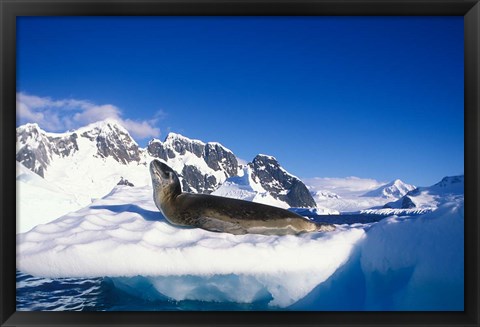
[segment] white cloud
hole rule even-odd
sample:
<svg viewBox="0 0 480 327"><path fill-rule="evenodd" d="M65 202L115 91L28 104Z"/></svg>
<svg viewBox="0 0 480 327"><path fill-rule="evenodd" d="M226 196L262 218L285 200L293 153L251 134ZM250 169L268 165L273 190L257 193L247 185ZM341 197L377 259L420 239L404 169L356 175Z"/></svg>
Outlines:
<svg viewBox="0 0 480 327"><path fill-rule="evenodd" d="M123 121L123 126L133 135L135 135L140 138L154 137L158 137L160 134L160 129L155 127L150 124L150 122L145 121L139 122L128 119Z"/></svg>
<svg viewBox="0 0 480 327"><path fill-rule="evenodd" d="M249 162L247 160L237 157L237 160L240 165L245 165Z"/></svg>
<svg viewBox="0 0 480 327"><path fill-rule="evenodd" d="M360 192L365 192L377 188L387 183L376 181L378 180L373 179L367 179L355 177L351 176L352 177L338 178L328 178L330 177L323 178L317 177L313 178L309 178L303 179L304 183L312 188L312 190L318 191L323 190L327 190L331 191L340 195L345 194Z"/></svg>
<svg viewBox="0 0 480 327"><path fill-rule="evenodd" d="M17 116L19 116L23 118L24 119L37 122L38 121L43 121L44 119L44 114L41 112L35 112L26 104L17 100L16 104Z"/></svg>
<svg viewBox="0 0 480 327"><path fill-rule="evenodd" d="M108 118L114 119L120 122L123 121L119 118L121 114L120 109L113 105L108 104L106 105L94 106L88 107L84 110L73 115L73 120L81 125L85 125L94 122L104 120Z"/></svg>
<svg viewBox="0 0 480 327"><path fill-rule="evenodd" d="M122 117L122 111L116 105L108 104L98 105L86 100L70 99L53 99L49 97L41 97L20 92L18 92L16 101L17 117L20 123L32 122L37 123L44 129L51 131L63 131L76 128L98 121L109 119L114 119L117 121L131 133L133 137L142 139L150 137L160 137L160 129L155 127L156 123L166 115L164 111L159 111L149 120L138 121Z"/></svg>

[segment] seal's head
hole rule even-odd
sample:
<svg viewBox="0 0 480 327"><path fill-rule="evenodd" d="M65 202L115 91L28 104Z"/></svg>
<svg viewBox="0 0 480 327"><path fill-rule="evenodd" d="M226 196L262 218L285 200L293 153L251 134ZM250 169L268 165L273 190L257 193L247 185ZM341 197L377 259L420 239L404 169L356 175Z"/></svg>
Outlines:
<svg viewBox="0 0 480 327"><path fill-rule="evenodd" d="M150 164L150 172L152 180L152 184L154 193L154 200L157 206L161 210L160 205L161 207L162 202L168 201L181 194L181 187L180 182L177 175L174 170L167 165L155 159Z"/></svg>

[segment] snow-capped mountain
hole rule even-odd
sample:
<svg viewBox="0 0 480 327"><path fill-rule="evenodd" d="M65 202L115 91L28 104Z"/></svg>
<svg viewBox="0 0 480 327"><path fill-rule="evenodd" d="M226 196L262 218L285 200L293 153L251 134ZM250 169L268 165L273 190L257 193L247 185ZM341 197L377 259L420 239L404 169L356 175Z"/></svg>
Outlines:
<svg viewBox="0 0 480 327"><path fill-rule="evenodd" d="M54 157L63 157L68 156L78 150L77 137L79 136L75 133L67 134L49 135L39 128L38 124L27 124L17 128L17 147L16 160L21 163L26 167L44 178L45 172Z"/></svg>
<svg viewBox="0 0 480 327"><path fill-rule="evenodd" d="M341 197L337 194L333 192L326 190L321 190L319 191L311 191L311 194L314 199L317 200L336 199L340 199Z"/></svg>
<svg viewBox="0 0 480 327"><path fill-rule="evenodd" d="M413 185L407 184L400 180L401 179L397 179L376 189L368 192L362 195L364 197L382 197L386 199L398 199L400 198L410 191L414 190L416 187Z"/></svg>
<svg viewBox="0 0 480 327"><path fill-rule="evenodd" d="M44 131L36 124L27 124L17 128L17 161L27 168L43 178L51 184L83 198L94 199L102 197L109 193L115 185L125 183L141 187L151 184L148 168L148 163L155 158L163 160L177 172L182 182L182 189L187 192L210 193L215 190L229 178L243 176L243 172L234 153L219 143L193 140L179 134L169 133L163 142L156 139L149 141L147 148L140 148L124 127L114 120L106 120L64 133L49 133ZM301 181L286 172L275 160L271 160L266 156L259 156L249 165L253 181L262 187L261 195L274 200L270 204L286 207L290 206L313 207L315 203Z"/></svg>
<svg viewBox="0 0 480 327"><path fill-rule="evenodd" d="M229 177L237 175L238 171L238 162L236 157L233 152L220 144L215 142L204 143L198 140L193 140L176 133L169 133L164 142L157 139L150 141L147 148L148 153L151 157L162 159L166 162L178 173L182 183L182 189L187 192L204 193L210 193L218 188L219 184L223 182Z"/></svg>
<svg viewBox="0 0 480 327"><path fill-rule="evenodd" d="M305 196L306 187L300 180L281 168L275 158L263 155L257 155L252 163L242 166L237 176L230 177L216 190L211 194L222 196L241 199L285 208L294 207L311 208L317 206L312 204L313 198ZM276 174L272 174L273 166L281 172ZM265 160L268 162L269 168L265 167Z"/></svg>
<svg viewBox="0 0 480 327"><path fill-rule="evenodd" d="M385 203L397 200L411 190L415 189L415 186L405 183L398 179L389 183L381 182L371 179L362 179L355 177L348 177L344 178L319 178L307 179L308 187L318 207L328 208L331 210L346 213L356 213L371 209L376 210L383 207Z"/></svg>
<svg viewBox="0 0 480 327"><path fill-rule="evenodd" d="M60 158L71 157L80 150L79 143L91 143L89 147L95 149L93 156L100 158L110 157L120 163L126 164L132 162L140 162L140 156L139 147L130 135L127 130L111 119L105 121L94 123L72 132L60 133L48 133L44 131L36 124L27 124L17 128L17 149L16 160L39 175L45 177L46 173L52 161Z"/></svg>
<svg viewBox="0 0 480 327"><path fill-rule="evenodd" d="M286 203L291 207L315 207L316 204L305 184L296 177L289 173L282 167L274 157L266 155L260 154L254 158L252 162L248 164L252 171L252 177L253 181L260 184L263 188L277 199Z"/></svg>
<svg viewBox="0 0 480 327"><path fill-rule="evenodd" d="M399 180L393 181L389 183L382 182L372 179L363 179L355 177L347 177L345 178L320 178L306 179L308 187L318 207L324 207L344 213L356 213L366 210L382 208L387 203L398 199L408 192L407 190L416 188Z"/></svg>
<svg viewBox="0 0 480 327"><path fill-rule="evenodd" d="M414 209L412 208L434 211L439 205L452 200L458 197L464 197L464 175L445 177L439 182L429 187L419 187L406 193L403 197L395 201L390 202L385 205L384 208L399 209Z"/></svg>
<svg viewBox="0 0 480 327"><path fill-rule="evenodd" d="M263 188L261 184L253 179L253 169L248 165L244 165L240 170L238 175L229 178L216 190L211 194L214 195L223 196L272 205L285 208L289 207L286 203L279 200L273 196Z"/></svg>
<svg viewBox="0 0 480 327"><path fill-rule="evenodd" d="M431 193L442 194L464 194L464 175L460 175L456 176L450 176L445 177L439 182L435 184L429 188ZM420 190L421 192L421 187Z"/></svg>
<svg viewBox="0 0 480 327"><path fill-rule="evenodd" d="M105 120L105 121L94 123L78 130L77 131L81 137L89 139L91 141L96 143L97 152L96 156L103 158L110 157L119 162L125 164L132 162L140 162L140 150L137 144L130 135L128 131L115 121L111 120Z"/></svg>

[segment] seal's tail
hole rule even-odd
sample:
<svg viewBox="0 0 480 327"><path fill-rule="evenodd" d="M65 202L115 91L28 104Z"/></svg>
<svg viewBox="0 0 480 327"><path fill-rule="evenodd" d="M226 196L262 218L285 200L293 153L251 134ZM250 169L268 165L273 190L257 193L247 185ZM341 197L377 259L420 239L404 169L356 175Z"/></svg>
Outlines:
<svg viewBox="0 0 480 327"><path fill-rule="evenodd" d="M326 232L335 231L336 228L335 225L326 223L315 223L318 232Z"/></svg>

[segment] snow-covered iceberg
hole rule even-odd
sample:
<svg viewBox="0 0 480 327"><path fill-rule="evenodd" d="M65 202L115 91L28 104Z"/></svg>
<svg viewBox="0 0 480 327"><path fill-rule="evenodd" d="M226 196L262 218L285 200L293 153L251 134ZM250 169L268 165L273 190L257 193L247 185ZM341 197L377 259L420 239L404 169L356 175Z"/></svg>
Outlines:
<svg viewBox="0 0 480 327"><path fill-rule="evenodd" d="M150 187L134 188L118 185L109 195L88 207L66 215L50 223L38 226L28 232L17 236L17 269L35 276L52 277L88 277L107 276L112 277L115 284L124 289L138 292L138 283L150 285L158 294L177 300L183 299L248 303L268 298L271 305L285 307L294 303L309 293L313 288L327 279L348 259L353 248L364 236L364 230L360 228L341 229L333 233L316 233L293 236L233 235L225 233L215 233L193 228L178 228L167 223L155 207L152 198Z"/></svg>
<svg viewBox="0 0 480 327"><path fill-rule="evenodd" d="M440 207L437 211L414 218L404 218L398 217L388 218L373 226L361 248L361 266L365 277L366 291L365 307L370 310L463 310L464 286L464 203L462 198L455 202L450 202Z"/></svg>
<svg viewBox="0 0 480 327"><path fill-rule="evenodd" d="M434 212L419 216L386 218L377 223L338 225L336 232L303 234L298 236L233 235L224 233L215 233L193 228L178 228L167 223L155 207L149 186L141 187L116 186L106 197L95 201L89 206L45 224L37 226L27 233L17 234L17 270L36 276L51 277L95 277L108 276L116 288L141 298L245 303L266 302L269 306L298 310L463 310L464 283L463 278L463 240L464 212L463 198L459 197L443 204Z"/></svg>
<svg viewBox="0 0 480 327"><path fill-rule="evenodd" d="M326 281L318 286L307 296L293 305L290 309L313 310L342 310L355 311L360 310L389 311L393 310L424 311L434 310L443 311L462 311L464 307L464 201L462 197L444 204L434 212L419 216L386 218L368 227L365 236L352 253L347 263L339 269Z"/></svg>

